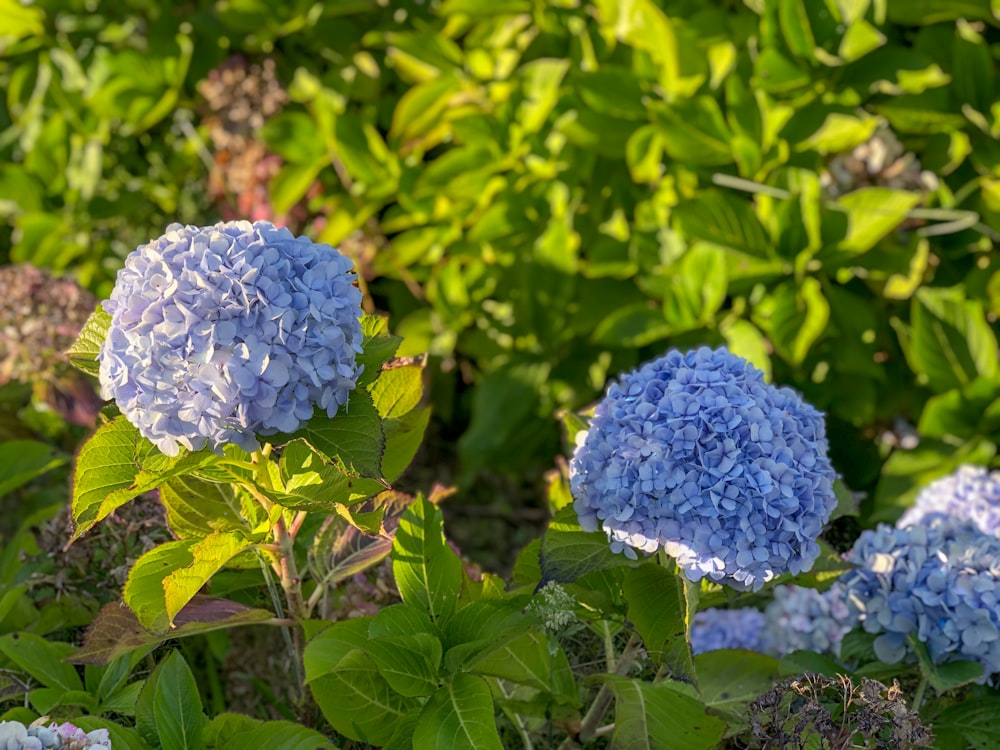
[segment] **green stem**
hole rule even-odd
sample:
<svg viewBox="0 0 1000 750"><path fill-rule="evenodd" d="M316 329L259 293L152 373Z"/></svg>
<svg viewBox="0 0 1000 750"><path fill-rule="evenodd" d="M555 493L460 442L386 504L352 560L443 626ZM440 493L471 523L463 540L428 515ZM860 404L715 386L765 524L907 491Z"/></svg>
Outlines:
<svg viewBox="0 0 1000 750"><path fill-rule="evenodd" d="M912 710L918 712L923 700L928 682L925 677L922 677L915 692L912 702Z"/></svg>
<svg viewBox="0 0 1000 750"><path fill-rule="evenodd" d="M577 735L580 741L585 743L595 739L601 720L605 714L613 698L613 691L606 682L601 687L594 700L581 722ZM635 664L635 657L641 647L641 639L634 633L624 648L615 668L611 673L621 676L625 676ZM572 747L571 743L566 747Z"/></svg>

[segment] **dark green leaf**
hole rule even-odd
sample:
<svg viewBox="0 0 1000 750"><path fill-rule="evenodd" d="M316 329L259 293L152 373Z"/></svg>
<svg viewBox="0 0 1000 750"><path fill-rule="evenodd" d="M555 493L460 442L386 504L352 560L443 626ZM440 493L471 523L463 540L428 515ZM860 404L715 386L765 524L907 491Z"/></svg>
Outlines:
<svg viewBox="0 0 1000 750"><path fill-rule="evenodd" d="M98 306L85 323L73 345L66 352L70 362L83 371L95 376L98 374L100 365L97 358L111 324L111 316L105 312L102 306Z"/></svg>
<svg viewBox="0 0 1000 750"><path fill-rule="evenodd" d="M631 560L623 554L617 554L611 551L607 535L600 531L586 532L580 527L577 515L572 506L567 506L557 513L543 536L540 558L543 581L572 582L584 574L615 567L626 566L632 567L640 565L641 561Z"/></svg>
<svg viewBox="0 0 1000 750"><path fill-rule="evenodd" d="M693 687L667 680L655 683L610 675L605 678L615 693L615 729L612 739L612 747L631 750L706 750L717 746L723 736L726 726L724 722L706 713L706 705L695 697Z"/></svg>
<svg viewBox="0 0 1000 750"><path fill-rule="evenodd" d="M67 691L82 690L83 685L75 668L63 660L73 654L76 649L68 644L48 641L34 633L21 632L0 636L0 653L43 685Z"/></svg>
<svg viewBox="0 0 1000 750"><path fill-rule="evenodd" d="M422 710L413 732L413 747L429 750L503 750L495 723L493 703L490 688L482 678L468 673L459 673L432 695Z"/></svg>
<svg viewBox="0 0 1000 750"><path fill-rule="evenodd" d="M179 652L175 651L158 664L143 690L153 690L152 706L156 729L163 747L181 750L201 748L201 733L205 720L197 684L188 666Z"/></svg>
<svg viewBox="0 0 1000 750"><path fill-rule="evenodd" d="M690 643L690 626L697 604L697 585L689 583L678 571L670 571L652 561L625 572L623 589L628 606L627 617L642 637L645 648L656 664L666 666L674 678L692 683L697 681ZM695 601L688 600L691 593L695 594Z"/></svg>
<svg viewBox="0 0 1000 750"><path fill-rule="evenodd" d="M401 517L393 546L393 573L403 601L409 605L423 608L435 622L447 619L455 610L462 579L461 561L445 541L441 511L424 498L418 498Z"/></svg>
<svg viewBox="0 0 1000 750"><path fill-rule="evenodd" d="M0 444L0 498L19 487L63 464L65 460L49 445L38 441L28 440L8 440Z"/></svg>

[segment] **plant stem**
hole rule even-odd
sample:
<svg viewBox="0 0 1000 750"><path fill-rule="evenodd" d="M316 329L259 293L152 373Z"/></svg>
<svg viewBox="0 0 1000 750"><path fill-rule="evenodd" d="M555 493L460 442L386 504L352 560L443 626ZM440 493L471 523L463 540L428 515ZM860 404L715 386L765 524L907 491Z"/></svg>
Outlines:
<svg viewBox="0 0 1000 750"><path fill-rule="evenodd" d="M918 711L922 703L925 691L928 683L925 677L922 676L912 700L912 711Z"/></svg>
<svg viewBox="0 0 1000 750"><path fill-rule="evenodd" d="M593 702L581 722L577 735L580 742L587 742L595 738L600 727L600 722L607 710L613 698L613 693L607 682L600 688ZM615 669L610 673L622 676L626 675L635 664L635 657L641 646L641 639L634 633L630 638L617 662ZM563 746L568 748L573 746L564 742ZM571 742L573 738L567 738L567 742Z"/></svg>

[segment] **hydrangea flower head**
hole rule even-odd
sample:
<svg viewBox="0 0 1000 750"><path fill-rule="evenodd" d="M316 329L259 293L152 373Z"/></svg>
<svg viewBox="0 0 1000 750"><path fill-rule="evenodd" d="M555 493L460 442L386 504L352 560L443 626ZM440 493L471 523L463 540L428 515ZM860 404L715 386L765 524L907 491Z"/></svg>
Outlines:
<svg viewBox="0 0 1000 750"><path fill-rule="evenodd" d="M692 653L696 655L711 651L723 649L741 649L762 652L763 648L762 636L765 626L765 615L759 610L750 607L732 609L710 608L696 612L692 621L691 632Z"/></svg>
<svg viewBox="0 0 1000 750"><path fill-rule="evenodd" d="M684 353L674 350L613 382L597 407L588 431L580 434L570 469L574 505L584 530L604 529L614 550L634 558L637 550L651 553L662 547L693 582L705 578L743 590L757 590L780 573L807 571L820 553L816 539L836 504L832 486L836 474L830 464L823 416L790 389L767 385L760 370L726 350L703 348Z"/></svg>
<svg viewBox="0 0 1000 750"><path fill-rule="evenodd" d="M47 717L43 717L26 728L20 721L0 721L0 750L88 750L92 748L112 748L109 732L105 727L88 733L68 722L62 724L52 723L46 726Z"/></svg>
<svg viewBox="0 0 1000 750"><path fill-rule="evenodd" d="M863 532L846 558L859 566L841 577L847 593L846 603L856 614L866 632L881 634L874 642L876 655L884 662L896 663L908 653L907 639L912 633L927 646L931 658L937 663L953 658L974 660L983 664L987 677L1000 673L1000 539L982 532L974 523L940 514L928 514L917 524L901 528L884 525Z"/></svg>
<svg viewBox="0 0 1000 750"><path fill-rule="evenodd" d="M990 472L981 466L963 465L953 473L931 483L920 492L913 506L896 522L899 527L920 523L928 513L941 513L961 519L971 520L985 533L1000 537L1000 472Z"/></svg>
<svg viewBox="0 0 1000 750"><path fill-rule="evenodd" d="M829 589L823 592L810 588L791 585L777 586L774 590L774 600L764 609L765 631L762 639L765 652L780 656L798 650L807 650L839 656L842 638L856 625L856 617L847 604L843 585L838 581Z"/></svg>
<svg viewBox="0 0 1000 750"><path fill-rule="evenodd" d="M111 327L99 353L102 397L114 399L128 420L167 455L177 455L180 445L194 451L207 445L215 451L232 442L251 452L259 447L256 436L295 431L321 407L331 418L348 397L359 373L355 355L361 351L361 293L354 285L351 261L334 250L266 222L234 221L207 227L170 225L164 235L140 247L129 256L104 307L111 316Z"/></svg>

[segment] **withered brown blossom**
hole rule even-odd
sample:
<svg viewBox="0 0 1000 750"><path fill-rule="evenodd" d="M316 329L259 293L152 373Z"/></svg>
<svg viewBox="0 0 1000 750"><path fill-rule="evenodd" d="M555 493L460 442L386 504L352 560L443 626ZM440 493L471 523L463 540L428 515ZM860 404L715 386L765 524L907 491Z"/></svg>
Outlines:
<svg viewBox="0 0 1000 750"><path fill-rule="evenodd" d="M848 152L835 155L830 161L820 177L821 184L832 198L865 187L883 187L924 193L935 190L938 184L936 175L923 169L914 153L908 152L892 131L884 124L879 126L868 140Z"/></svg>
<svg viewBox="0 0 1000 750"><path fill-rule="evenodd" d="M780 682L748 705L752 739L749 747L771 750L797 750L808 747L817 750L846 750L850 748L871 748L875 750L909 750L934 746L931 730L923 726L917 713L908 708L897 681L888 687L874 679L862 678L857 684L845 675L830 678L817 674L808 673Z"/></svg>

